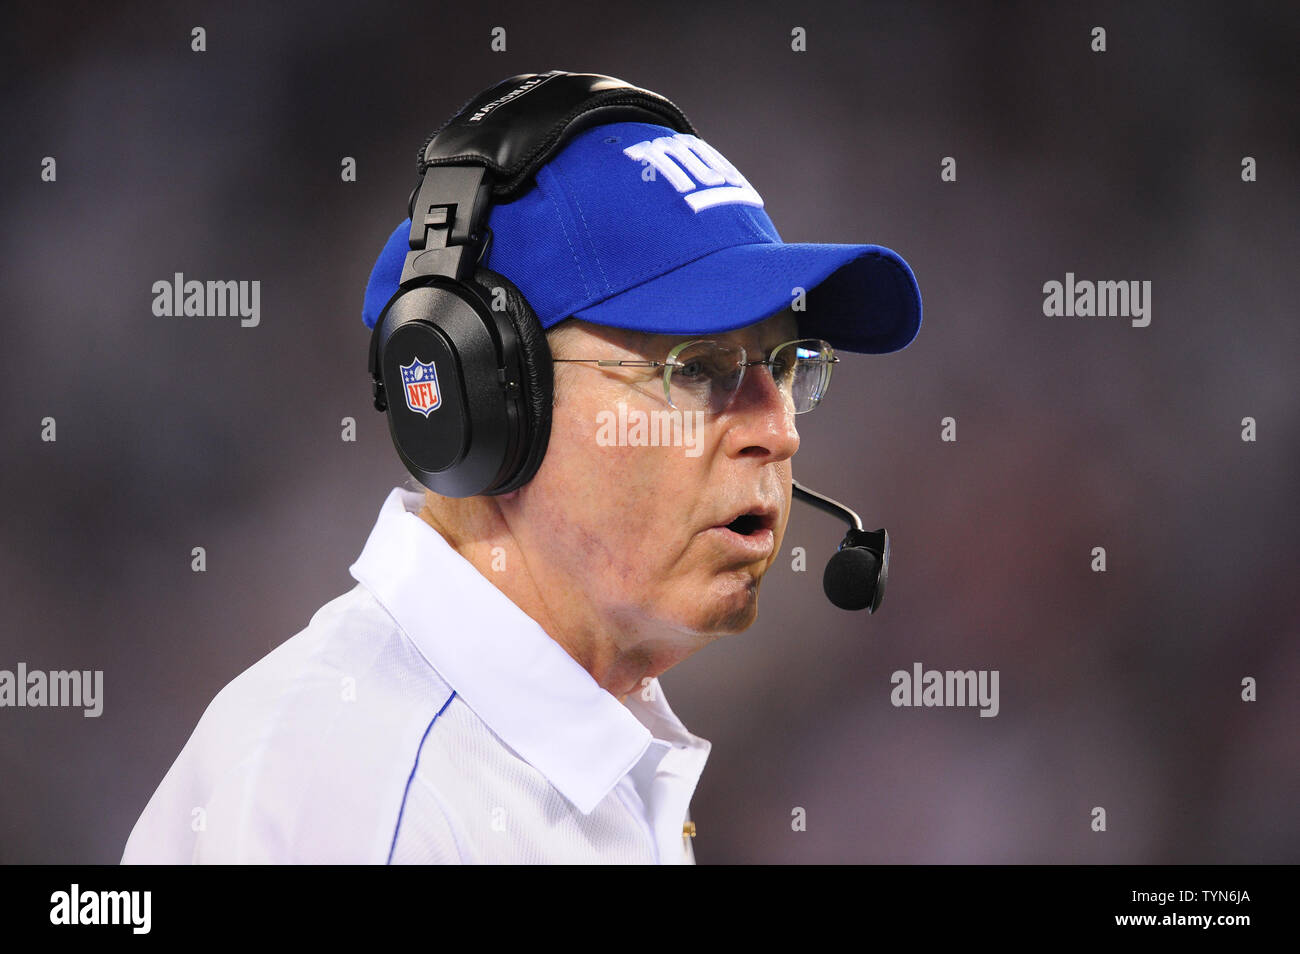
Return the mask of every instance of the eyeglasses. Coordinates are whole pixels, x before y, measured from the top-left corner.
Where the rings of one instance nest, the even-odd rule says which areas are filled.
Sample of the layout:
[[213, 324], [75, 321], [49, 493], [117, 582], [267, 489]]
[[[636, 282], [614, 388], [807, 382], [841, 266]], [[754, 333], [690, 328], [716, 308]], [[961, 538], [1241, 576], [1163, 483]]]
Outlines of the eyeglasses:
[[739, 390], [747, 368], [760, 365], [768, 368], [779, 390], [795, 414], [805, 413], [818, 406], [828, 387], [833, 364], [840, 360], [828, 343], [819, 339], [799, 339], [782, 343], [773, 348], [766, 360], [748, 360], [744, 347], [711, 340], [691, 340], [674, 347], [665, 361], [557, 358], [556, 362], [592, 363], [603, 366], [663, 367], [663, 386], [666, 399], [673, 408], [719, 414], [728, 407]]

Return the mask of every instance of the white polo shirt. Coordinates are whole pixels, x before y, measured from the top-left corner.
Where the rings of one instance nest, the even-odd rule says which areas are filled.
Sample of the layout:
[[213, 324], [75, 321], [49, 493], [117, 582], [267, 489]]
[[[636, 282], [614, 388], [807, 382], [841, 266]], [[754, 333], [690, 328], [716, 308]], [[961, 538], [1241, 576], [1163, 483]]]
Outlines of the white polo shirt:
[[394, 487], [351, 573], [359, 585], [322, 607], [304, 628], [219, 691], [139, 819], [125, 848], [122, 863], [694, 863], [690, 838], [684, 836], [689, 804], [711, 744], [689, 733], [668, 706], [656, 679], [621, 703], [418, 515], [423, 496]]

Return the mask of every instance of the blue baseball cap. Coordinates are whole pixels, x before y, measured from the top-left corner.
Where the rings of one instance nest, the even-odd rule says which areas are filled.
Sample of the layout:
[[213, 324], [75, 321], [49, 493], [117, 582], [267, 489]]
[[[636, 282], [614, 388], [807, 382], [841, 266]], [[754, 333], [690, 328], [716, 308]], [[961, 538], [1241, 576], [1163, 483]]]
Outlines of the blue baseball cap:
[[[802, 288], [804, 310], [794, 310], [803, 336], [822, 338], [841, 351], [880, 354], [900, 350], [915, 338], [921, 322], [921, 296], [912, 270], [895, 251], [876, 245], [784, 243], [764, 209], [762, 197], [719, 152], [697, 137], [654, 124], [624, 121], [584, 130], [537, 172], [534, 186], [516, 200], [492, 207], [489, 218], [491, 237], [484, 265], [510, 279], [527, 298], [545, 330], [567, 318], [645, 332], [694, 336], [727, 331], [754, 324], [792, 305]], [[393, 230], [369, 277], [362, 318], [371, 329], [397, 290], [409, 245], [410, 219]]]

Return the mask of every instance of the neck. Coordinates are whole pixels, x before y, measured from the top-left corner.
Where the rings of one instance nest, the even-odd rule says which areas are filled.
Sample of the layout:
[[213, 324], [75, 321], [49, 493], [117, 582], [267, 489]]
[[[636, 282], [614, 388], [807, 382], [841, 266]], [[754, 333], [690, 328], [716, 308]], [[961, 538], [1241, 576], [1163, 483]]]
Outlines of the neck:
[[637, 691], [693, 651], [681, 648], [680, 640], [647, 629], [644, 621], [603, 613], [588, 599], [581, 581], [549, 578], [546, 566], [532, 566], [505, 512], [496, 497], [446, 498], [428, 493], [419, 517], [444, 537], [448, 544], [533, 620], [593, 677], [596, 683], [622, 701], [631, 691]]

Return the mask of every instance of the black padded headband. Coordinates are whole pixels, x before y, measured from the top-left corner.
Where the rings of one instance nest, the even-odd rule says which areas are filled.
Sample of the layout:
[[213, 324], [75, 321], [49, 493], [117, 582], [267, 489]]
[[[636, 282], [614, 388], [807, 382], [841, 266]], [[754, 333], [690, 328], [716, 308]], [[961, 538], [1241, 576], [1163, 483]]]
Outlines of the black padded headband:
[[507, 201], [526, 188], [535, 173], [572, 135], [591, 126], [620, 121], [650, 122], [694, 135], [697, 131], [680, 109], [664, 97], [607, 75], [553, 71], [512, 76], [474, 97], [429, 138], [419, 153], [419, 172], [422, 176], [431, 166], [456, 165], [480, 165], [493, 172], [492, 193], [495, 202]]

